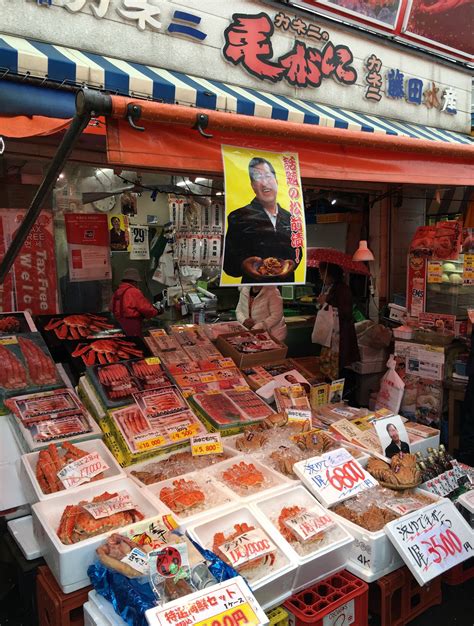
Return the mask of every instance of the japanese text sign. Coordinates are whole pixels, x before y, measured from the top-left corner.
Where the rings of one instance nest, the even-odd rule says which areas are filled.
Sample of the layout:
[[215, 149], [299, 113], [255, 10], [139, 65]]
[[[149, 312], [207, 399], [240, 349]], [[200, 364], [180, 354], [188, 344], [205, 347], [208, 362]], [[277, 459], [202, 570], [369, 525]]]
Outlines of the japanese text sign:
[[163, 606], [150, 609], [146, 613], [146, 618], [150, 626], [177, 626], [184, 623], [190, 626], [238, 626], [242, 624], [249, 626], [257, 626], [261, 624], [267, 624], [268, 620], [247, 585], [240, 576], [208, 588], [170, 602]]
[[81, 505], [85, 510], [91, 514], [94, 519], [99, 519], [113, 515], [113, 514], [128, 510], [132, 510], [136, 508], [136, 506], [131, 499], [130, 495], [125, 491], [121, 491], [113, 498], [100, 502], [94, 502]]
[[89, 481], [99, 474], [109, 469], [109, 466], [104, 462], [99, 453], [95, 452], [87, 455], [70, 463], [57, 472], [57, 476], [61, 481], [66, 489], [77, 486]]
[[295, 464], [294, 469], [303, 482], [322, 504], [328, 507], [338, 503], [378, 484], [376, 480], [364, 470], [345, 448], [338, 449], [310, 459]]
[[217, 433], [208, 433], [204, 435], [196, 436], [191, 438], [191, 451], [193, 456], [199, 456], [213, 454], [223, 454], [223, 447], [220, 433], [216, 432]]
[[387, 534], [402, 558], [419, 584], [423, 585], [454, 566], [474, 556], [474, 536], [473, 531], [457, 510], [452, 502], [448, 500], [443, 500], [387, 524], [385, 528]]
[[257, 149], [222, 145], [222, 154], [224, 166], [226, 215], [223, 270], [221, 274], [221, 286], [280, 284], [304, 284], [306, 271], [306, 238], [303, 194], [301, 182], [298, 155], [294, 153], [278, 153]]

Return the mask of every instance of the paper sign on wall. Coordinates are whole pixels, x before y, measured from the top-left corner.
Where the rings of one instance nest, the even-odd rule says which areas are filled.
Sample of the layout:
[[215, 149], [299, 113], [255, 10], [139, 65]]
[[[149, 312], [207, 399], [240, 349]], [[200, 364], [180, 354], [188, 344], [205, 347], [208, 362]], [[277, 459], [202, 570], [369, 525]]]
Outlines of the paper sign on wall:
[[73, 282], [96, 280], [107, 280], [111, 278], [111, 273], [109, 239], [107, 216], [93, 213], [65, 213], [65, 219], [66, 235], [68, 247], [68, 261], [69, 279]]
[[443, 500], [405, 516], [399, 520], [395, 520], [385, 526], [385, 531], [407, 566], [419, 584], [423, 585], [444, 572], [474, 555], [474, 542], [473, 531], [457, 510], [452, 502], [448, 500]]
[[148, 235], [148, 226], [144, 226], [130, 225], [130, 244], [131, 248], [130, 255], [130, 260], [149, 260], [150, 257]]

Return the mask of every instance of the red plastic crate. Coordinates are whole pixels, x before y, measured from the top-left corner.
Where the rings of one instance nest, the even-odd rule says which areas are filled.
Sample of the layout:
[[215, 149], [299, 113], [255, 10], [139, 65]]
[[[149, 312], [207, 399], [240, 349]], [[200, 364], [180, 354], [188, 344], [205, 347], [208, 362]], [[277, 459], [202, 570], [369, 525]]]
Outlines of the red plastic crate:
[[471, 558], [445, 572], [442, 577], [442, 582], [448, 585], [460, 585], [474, 577], [474, 557]]
[[368, 585], [347, 571], [343, 570], [296, 594], [286, 601], [283, 606], [290, 614], [290, 622], [296, 626], [322, 626], [324, 618], [339, 608], [343, 614], [345, 605], [352, 603], [346, 610], [353, 609], [354, 615], [353, 626], [367, 626], [368, 620]]
[[88, 594], [92, 587], [90, 586], [68, 594], [64, 594], [58, 585], [48, 566], [40, 566], [38, 570], [36, 581], [36, 586], [38, 617], [38, 624], [41, 626], [84, 626], [83, 604], [88, 600]]
[[424, 612], [429, 608], [441, 603], [442, 599], [441, 582], [441, 577], [438, 577], [421, 587], [405, 566], [370, 584], [369, 591], [369, 612], [372, 617], [377, 617], [376, 622], [378, 626], [403, 626]]

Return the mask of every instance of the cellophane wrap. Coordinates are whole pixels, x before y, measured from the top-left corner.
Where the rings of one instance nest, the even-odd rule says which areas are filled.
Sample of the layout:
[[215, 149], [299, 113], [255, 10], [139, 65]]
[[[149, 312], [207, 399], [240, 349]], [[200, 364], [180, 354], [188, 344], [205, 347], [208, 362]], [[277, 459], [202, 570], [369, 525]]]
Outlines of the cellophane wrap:
[[145, 612], [156, 605], [156, 599], [147, 579], [130, 579], [116, 572], [112, 572], [99, 562], [96, 562], [88, 567], [88, 575], [95, 590], [112, 604], [117, 614], [130, 626], [147, 626], [147, 621], [145, 617]]

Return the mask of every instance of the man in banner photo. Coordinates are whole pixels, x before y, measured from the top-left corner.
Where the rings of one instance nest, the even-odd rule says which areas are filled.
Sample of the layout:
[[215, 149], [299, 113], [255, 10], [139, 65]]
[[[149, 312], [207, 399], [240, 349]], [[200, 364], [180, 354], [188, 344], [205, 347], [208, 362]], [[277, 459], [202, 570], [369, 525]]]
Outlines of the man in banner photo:
[[297, 155], [292, 153], [275, 153], [223, 145], [226, 199], [226, 230], [224, 246], [224, 259], [220, 285], [227, 286], [242, 284], [304, 284], [306, 267], [305, 256], [305, 231], [304, 210]]

